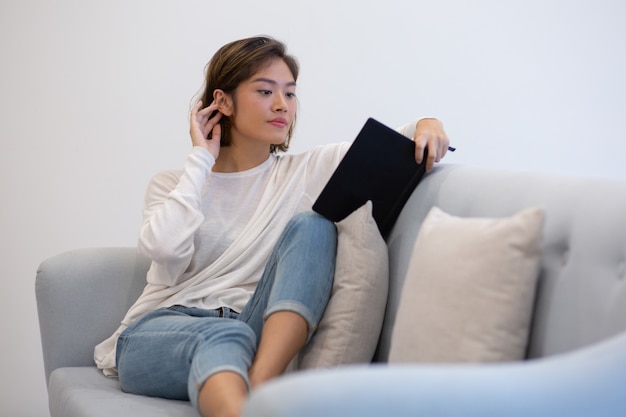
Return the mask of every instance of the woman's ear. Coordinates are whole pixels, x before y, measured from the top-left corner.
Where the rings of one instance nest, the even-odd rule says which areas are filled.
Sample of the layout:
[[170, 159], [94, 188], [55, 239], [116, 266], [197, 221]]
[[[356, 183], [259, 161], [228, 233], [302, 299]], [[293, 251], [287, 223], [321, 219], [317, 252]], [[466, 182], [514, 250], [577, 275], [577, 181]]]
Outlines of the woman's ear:
[[214, 102], [218, 104], [218, 109], [223, 115], [228, 116], [232, 116], [234, 109], [233, 101], [231, 96], [228, 94], [226, 94], [223, 90], [217, 89], [213, 91], [213, 96]]

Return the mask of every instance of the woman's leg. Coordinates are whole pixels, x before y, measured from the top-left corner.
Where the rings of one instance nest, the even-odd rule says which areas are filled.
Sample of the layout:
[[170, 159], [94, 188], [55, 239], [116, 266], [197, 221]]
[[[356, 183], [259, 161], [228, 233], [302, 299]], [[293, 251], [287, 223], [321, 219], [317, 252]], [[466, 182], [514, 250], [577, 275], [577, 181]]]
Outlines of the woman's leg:
[[[232, 318], [218, 318], [220, 312], [175, 306], [171, 308], [153, 311], [141, 318], [122, 333], [117, 346], [117, 366], [122, 389], [127, 392], [144, 395], [183, 400], [189, 399], [199, 410], [198, 393], [205, 381], [216, 375], [228, 374], [237, 379], [243, 388], [242, 399], [247, 395], [248, 371], [258, 343], [256, 335], [247, 324]], [[235, 401], [237, 391], [232, 391], [231, 396]]]
[[[263, 337], [253, 365], [249, 372], [249, 379], [251, 388], [283, 372], [289, 361], [302, 347], [307, 339], [308, 324], [299, 314], [288, 311], [280, 311], [271, 315], [267, 320], [263, 328]], [[225, 371], [214, 374], [206, 380], [198, 395], [198, 409], [203, 417], [236, 417], [240, 415], [242, 407], [248, 395], [248, 387], [240, 374]]]
[[[238, 318], [245, 321], [254, 331], [260, 341], [254, 362], [249, 372], [249, 385], [253, 387], [283, 372], [289, 363], [310, 337], [322, 316], [330, 295], [334, 273], [337, 238], [335, 224], [314, 213], [309, 212], [296, 215], [288, 224], [278, 240], [254, 294]], [[247, 394], [248, 387], [240, 376], [226, 371], [214, 374], [206, 380], [198, 395], [198, 405], [202, 416], [238, 416]]]
[[[238, 318], [245, 321], [254, 331], [260, 341], [255, 359], [249, 373], [249, 384], [253, 387], [283, 372], [289, 363], [310, 337], [322, 316], [331, 292], [334, 273], [337, 240], [336, 229], [333, 223], [314, 213], [309, 212], [296, 215], [287, 225], [275, 247], [254, 294]], [[238, 415], [247, 394], [247, 386], [243, 385], [241, 376], [222, 371], [209, 377], [199, 392], [198, 403], [202, 416]]]
[[293, 358], [305, 344], [315, 330], [323, 314], [331, 292], [335, 265], [337, 238], [335, 224], [312, 211], [295, 215], [283, 232], [271, 256], [255, 293], [239, 318], [245, 321], [256, 331], [260, 343], [249, 374], [251, 387], [255, 386], [282, 373]]
[[237, 417], [241, 414], [241, 410], [248, 395], [248, 388], [241, 375], [231, 372], [225, 371], [214, 374], [207, 379], [199, 392], [197, 406], [198, 410], [203, 417]]
[[291, 361], [307, 342], [308, 324], [299, 314], [288, 311], [278, 311], [269, 316], [263, 328], [262, 338], [256, 355], [252, 365], [249, 371], [249, 379], [251, 388], [255, 388], [259, 385], [283, 373]]

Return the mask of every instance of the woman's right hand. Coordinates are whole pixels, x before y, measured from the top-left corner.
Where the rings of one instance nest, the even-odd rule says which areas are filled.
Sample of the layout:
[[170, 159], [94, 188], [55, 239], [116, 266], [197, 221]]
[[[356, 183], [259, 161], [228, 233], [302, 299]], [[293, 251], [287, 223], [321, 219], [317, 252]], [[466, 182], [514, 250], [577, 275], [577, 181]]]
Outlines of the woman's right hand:
[[219, 121], [222, 117], [222, 113], [218, 112], [212, 117], [210, 117], [213, 112], [217, 110], [218, 105], [214, 102], [210, 105], [202, 109], [202, 102], [201, 100], [191, 109], [190, 124], [190, 134], [193, 146], [199, 146], [206, 149], [217, 159], [220, 150], [221, 128]]

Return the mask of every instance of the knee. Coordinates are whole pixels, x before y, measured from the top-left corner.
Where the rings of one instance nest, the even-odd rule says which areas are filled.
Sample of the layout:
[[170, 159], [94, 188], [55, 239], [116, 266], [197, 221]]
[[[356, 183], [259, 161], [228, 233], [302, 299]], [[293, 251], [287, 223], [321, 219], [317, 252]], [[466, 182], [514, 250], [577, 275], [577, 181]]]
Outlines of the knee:
[[319, 234], [333, 238], [336, 238], [337, 233], [335, 224], [331, 221], [316, 212], [310, 211], [304, 211], [306, 212], [301, 212], [293, 216], [288, 226], [289, 227], [299, 232]]
[[225, 319], [217, 329], [213, 329], [210, 333], [209, 338], [212, 339], [212, 344], [215, 341], [229, 345], [234, 344], [245, 350], [255, 351], [257, 343], [257, 336], [251, 327], [246, 323], [242, 321], [234, 319]]

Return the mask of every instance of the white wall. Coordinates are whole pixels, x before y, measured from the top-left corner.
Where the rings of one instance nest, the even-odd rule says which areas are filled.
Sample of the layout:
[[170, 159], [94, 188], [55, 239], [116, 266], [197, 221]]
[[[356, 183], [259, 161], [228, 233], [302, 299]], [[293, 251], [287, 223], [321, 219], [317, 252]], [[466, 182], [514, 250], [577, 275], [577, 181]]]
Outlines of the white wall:
[[302, 64], [299, 92], [301, 111], [294, 152], [321, 143], [351, 139], [368, 115], [395, 126], [419, 116], [435, 115], [443, 120], [457, 152], [448, 156], [448, 162], [522, 170], [530, 169], [626, 180], [626, 47], [626, 2], [620, 0], [428, 1], [317, 1], [306, 4], [286, 0], [250, 1], [173, 1], [1, 0], [0, 5], [0, 159], [2, 191], [0, 249], [5, 287], [0, 296], [2, 371], [0, 375], [0, 416], [47, 416], [46, 396], [34, 295], [35, 270], [42, 259], [80, 246], [134, 246], [139, 225], [143, 191], [150, 176], [157, 170], [180, 167], [189, 148], [187, 117], [189, 101], [201, 85], [203, 68], [214, 51], [226, 41], [260, 33], [271, 34], [287, 42]]

